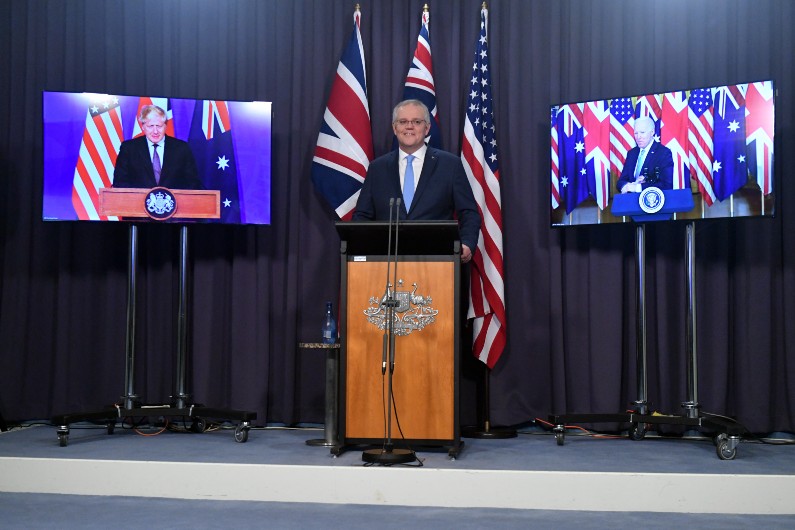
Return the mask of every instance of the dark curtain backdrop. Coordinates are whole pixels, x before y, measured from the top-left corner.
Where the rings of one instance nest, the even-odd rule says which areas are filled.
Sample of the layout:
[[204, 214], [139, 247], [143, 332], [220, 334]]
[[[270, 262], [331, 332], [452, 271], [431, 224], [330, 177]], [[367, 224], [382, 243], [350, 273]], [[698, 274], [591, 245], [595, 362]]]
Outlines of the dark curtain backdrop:
[[[334, 71], [352, 27], [352, 0], [11, 1], [0, 5], [0, 172], [3, 182], [0, 296], [0, 410], [7, 419], [23, 420], [98, 408], [117, 401], [124, 391], [128, 226], [120, 224], [42, 222], [42, 90], [273, 101], [273, 217], [271, 226], [190, 228], [191, 275], [189, 390], [197, 403], [257, 411], [260, 423], [322, 422], [324, 363], [321, 353], [297, 350], [297, 342], [317, 340], [326, 299], [339, 303], [339, 241], [333, 226], [334, 215], [314, 190], [309, 177], [313, 150]], [[549, 108], [552, 104], [773, 78], [777, 83], [776, 166], [778, 209], [776, 219], [698, 222], [696, 232], [699, 401], [705, 410], [735, 416], [754, 432], [795, 431], [795, 189], [788, 173], [795, 163], [793, 140], [795, 71], [791, 67], [795, 3], [782, 0], [609, 0], [494, 0], [490, 5], [492, 75], [502, 175], [508, 346], [491, 377], [491, 423], [518, 424], [559, 411], [622, 411], [636, 398], [634, 229], [631, 225], [549, 229]], [[650, 227], [647, 233], [649, 399], [652, 409], [677, 414], [686, 395], [684, 225], [674, 223]], [[148, 403], [168, 402], [174, 378], [178, 228], [142, 225], [135, 390]], [[399, 97], [417, 37], [423, 0], [362, 1], [362, 28], [375, 147], [378, 156], [391, 148], [390, 110]], [[479, 20], [480, 0], [432, 0], [431, 37], [439, 111], [446, 149], [459, 153], [464, 106]], [[462, 388], [463, 422], [475, 418], [479, 370], [466, 355]]]

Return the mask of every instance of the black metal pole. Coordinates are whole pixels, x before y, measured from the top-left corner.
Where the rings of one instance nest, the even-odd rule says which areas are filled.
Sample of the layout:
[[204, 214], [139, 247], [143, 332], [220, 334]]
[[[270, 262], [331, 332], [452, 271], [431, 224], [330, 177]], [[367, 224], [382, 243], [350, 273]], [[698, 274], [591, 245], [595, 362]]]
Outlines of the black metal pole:
[[177, 334], [177, 359], [175, 392], [174, 396], [176, 408], [187, 408], [189, 396], [186, 392], [186, 362], [187, 340], [187, 272], [188, 250], [188, 227], [184, 224], [180, 229], [179, 275], [179, 292]]
[[138, 228], [135, 223], [130, 223], [129, 232], [128, 267], [127, 312], [125, 354], [126, 358], [125, 369], [125, 393], [123, 397], [125, 409], [135, 409], [135, 403], [138, 397], [134, 391], [135, 334], [136, 322], [136, 288], [138, 244]]

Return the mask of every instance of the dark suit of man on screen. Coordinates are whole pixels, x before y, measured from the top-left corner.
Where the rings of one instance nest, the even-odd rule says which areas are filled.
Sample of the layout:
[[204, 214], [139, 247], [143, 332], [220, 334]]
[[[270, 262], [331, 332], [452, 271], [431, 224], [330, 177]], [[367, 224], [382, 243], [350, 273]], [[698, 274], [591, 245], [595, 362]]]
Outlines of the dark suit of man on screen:
[[[152, 188], [158, 186], [174, 189], [203, 189], [192, 152], [187, 142], [165, 135], [166, 112], [159, 107], [152, 105], [143, 106], [138, 120], [145, 135], [122, 142], [114, 171], [113, 188]], [[160, 166], [160, 175], [156, 176], [155, 169]]]
[[[470, 261], [478, 240], [481, 221], [477, 206], [460, 158], [444, 151], [428, 147], [425, 143], [425, 138], [430, 129], [430, 114], [426, 106], [417, 100], [407, 100], [398, 104], [393, 111], [393, 131], [398, 141], [399, 149], [378, 158], [370, 164], [352, 220], [390, 220], [390, 199], [400, 197], [402, 202], [399, 214], [401, 220], [451, 220], [457, 216], [462, 247], [461, 261], [465, 263]], [[408, 172], [414, 178], [413, 196], [407, 210], [403, 192]], [[407, 168], [411, 156], [411, 171]]]
[[[629, 151], [621, 175], [616, 184], [617, 188], [620, 193], [640, 192], [644, 189], [653, 186], [663, 189], [673, 189], [673, 158], [671, 150], [654, 140], [654, 121], [648, 117], [642, 117], [635, 120], [634, 135], [637, 146]], [[637, 164], [640, 157], [641, 163]]]

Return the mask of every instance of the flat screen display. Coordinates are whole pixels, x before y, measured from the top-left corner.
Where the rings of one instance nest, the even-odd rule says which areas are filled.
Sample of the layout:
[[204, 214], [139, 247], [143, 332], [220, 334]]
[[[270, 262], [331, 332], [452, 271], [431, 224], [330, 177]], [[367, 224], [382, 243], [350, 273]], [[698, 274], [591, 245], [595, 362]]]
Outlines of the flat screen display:
[[[44, 170], [42, 218], [46, 221], [137, 221], [155, 218], [142, 214], [120, 215], [117, 207], [125, 192], [137, 187], [148, 203], [133, 204], [135, 209], [161, 209], [169, 207], [169, 193], [150, 192], [149, 184], [131, 184], [138, 175], [127, 173], [124, 188], [114, 187], [114, 174], [123, 142], [130, 141], [126, 150], [136, 162], [144, 160], [138, 146], [149, 149], [140, 137], [145, 135], [137, 115], [144, 105], [156, 105], [166, 112], [165, 135], [182, 141], [165, 140], [162, 164], [163, 175], [181, 171], [178, 165], [192, 164], [190, 191], [171, 190], [178, 198], [174, 220], [231, 224], [271, 224], [271, 102], [205, 100], [129, 95], [57, 92], [43, 92]], [[181, 188], [178, 180], [169, 180], [174, 188]], [[191, 218], [193, 210], [203, 212]]]
[[[674, 212], [665, 218], [686, 220], [764, 216], [773, 216], [776, 209], [774, 167], [775, 92], [773, 80], [762, 81], [556, 105], [551, 107], [551, 226], [560, 226], [631, 222], [631, 216], [616, 214], [612, 208], [618, 195], [635, 194], [621, 198], [620, 203], [641, 198], [647, 188], [654, 187], [666, 193], [653, 195], [655, 200], [668, 195], [684, 195], [683, 189], [692, 193], [692, 208]], [[626, 214], [626, 208], [616, 211]]]

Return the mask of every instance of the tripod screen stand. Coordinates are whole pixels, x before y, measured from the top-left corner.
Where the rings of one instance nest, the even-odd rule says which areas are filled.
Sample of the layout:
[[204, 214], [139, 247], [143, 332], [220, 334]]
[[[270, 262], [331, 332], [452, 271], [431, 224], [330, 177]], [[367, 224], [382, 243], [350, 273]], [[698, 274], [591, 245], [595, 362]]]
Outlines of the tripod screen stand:
[[[187, 297], [188, 227], [183, 224], [180, 228], [179, 268], [179, 293], [176, 372], [174, 393], [170, 404], [144, 405], [134, 390], [137, 264], [138, 258], [138, 226], [130, 222], [129, 231], [127, 312], [125, 359], [125, 393], [122, 397], [122, 403], [95, 411], [54, 416], [52, 421], [57, 427], [57, 435], [61, 446], [67, 446], [70, 432], [69, 425], [76, 422], [106, 420], [108, 434], [112, 434], [117, 420], [129, 417], [181, 417], [192, 418], [191, 431], [199, 433], [205, 431], [207, 418], [221, 418], [239, 421], [234, 434], [235, 441], [243, 443], [247, 441], [252, 419], [256, 419], [255, 412], [211, 408], [200, 404], [191, 403], [186, 387], [187, 339]], [[215, 194], [215, 202], [218, 203], [218, 192], [187, 193], [174, 191], [176, 196], [183, 196], [178, 204], [180, 218], [212, 218], [219, 207], [206, 199], [207, 194]], [[129, 217], [144, 217], [142, 200], [128, 200], [133, 194], [146, 195], [146, 190], [103, 189], [108, 197], [114, 197], [118, 204], [111, 202], [117, 208], [124, 207], [123, 214]], [[105, 209], [102, 215], [121, 215], [122, 211]]]
[[723, 460], [734, 460], [742, 431], [741, 426], [722, 417], [701, 415], [698, 400], [697, 376], [696, 303], [695, 280], [695, 230], [693, 221], [686, 224], [686, 257], [688, 302], [686, 327], [687, 333], [687, 400], [681, 404], [685, 411], [684, 416], [651, 414], [648, 406], [647, 383], [646, 327], [645, 267], [645, 223], [669, 219], [673, 213], [687, 211], [693, 208], [692, 191], [686, 190], [656, 190], [664, 195], [663, 208], [651, 214], [641, 207], [641, 192], [615, 195], [612, 211], [615, 216], [630, 216], [636, 223], [635, 251], [637, 278], [637, 342], [636, 349], [637, 399], [631, 412], [607, 414], [594, 413], [550, 415], [549, 420], [554, 426], [553, 430], [558, 445], [563, 445], [565, 440], [565, 425], [572, 423], [630, 423], [629, 437], [634, 440], [643, 440], [650, 424], [661, 424], [691, 426], [695, 428], [704, 427], [718, 433], [715, 438], [718, 457]]

